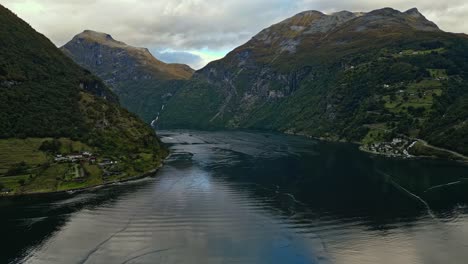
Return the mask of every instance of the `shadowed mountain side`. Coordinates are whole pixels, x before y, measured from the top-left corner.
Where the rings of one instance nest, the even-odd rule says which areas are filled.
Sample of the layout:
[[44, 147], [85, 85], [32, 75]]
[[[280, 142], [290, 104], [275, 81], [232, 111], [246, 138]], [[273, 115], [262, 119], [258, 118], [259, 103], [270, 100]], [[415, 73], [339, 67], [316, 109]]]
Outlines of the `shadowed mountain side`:
[[194, 71], [189, 66], [182, 64], [167, 64], [157, 59], [145, 48], [134, 47], [113, 39], [109, 34], [102, 33], [89, 30], [85, 31], [77, 35], [69, 42], [61, 48], [63, 52], [77, 63], [103, 79], [113, 90], [118, 96], [124, 107], [136, 114], [149, 123], [157, 116], [164, 104], [177, 88], [179, 83], [184, 80], [190, 79]]

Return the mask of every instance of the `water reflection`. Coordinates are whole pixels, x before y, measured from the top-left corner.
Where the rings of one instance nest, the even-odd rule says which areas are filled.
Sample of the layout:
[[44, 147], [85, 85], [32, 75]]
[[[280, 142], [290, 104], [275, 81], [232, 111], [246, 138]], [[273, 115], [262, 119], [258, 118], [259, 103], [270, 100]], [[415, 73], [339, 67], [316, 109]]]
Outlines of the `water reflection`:
[[326, 143], [275, 134], [237, 132], [182, 132], [163, 132], [164, 141], [171, 145], [172, 154], [166, 165], [156, 178], [73, 195], [21, 198], [0, 200], [2, 237], [13, 237], [8, 243], [3, 242], [6, 254], [1, 253], [0, 262], [53, 263], [319, 263], [463, 263], [468, 256], [468, 234], [466, 198], [467, 189], [463, 183], [467, 168], [456, 163], [420, 160], [402, 161], [373, 157], [358, 151], [354, 145]]

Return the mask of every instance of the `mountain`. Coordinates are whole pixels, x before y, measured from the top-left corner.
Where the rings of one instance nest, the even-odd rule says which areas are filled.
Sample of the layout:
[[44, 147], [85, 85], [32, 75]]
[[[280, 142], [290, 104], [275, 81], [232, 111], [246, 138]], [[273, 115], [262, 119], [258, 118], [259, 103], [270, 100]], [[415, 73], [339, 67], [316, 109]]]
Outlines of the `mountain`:
[[172, 86], [177, 84], [180, 80], [185, 80], [190, 79], [194, 71], [189, 66], [181, 64], [167, 64], [158, 60], [145, 48], [134, 47], [113, 39], [111, 35], [89, 30], [87, 30], [77, 35], [60, 49], [77, 63], [103, 79], [113, 90], [119, 97], [124, 107], [137, 114], [147, 121], [152, 120], [156, 115], [166, 97], [171, 95], [173, 91]]
[[[443, 147], [468, 155], [468, 35], [443, 32], [433, 22], [428, 21], [416, 8], [403, 12], [389, 8], [385, 8], [366, 13], [342, 11], [328, 15], [317, 11], [303, 12], [263, 30], [246, 43], [230, 52], [225, 58], [212, 62], [202, 69], [196, 72], [191, 80], [185, 83], [169, 101], [157, 124], [162, 128], [237, 129], [253, 129], [272, 130], [332, 140], [359, 142], [367, 151], [406, 155], [410, 148], [414, 155], [440, 156]], [[401, 140], [403, 147], [399, 149], [393, 145], [398, 145]]]
[[[129, 178], [139, 175], [158, 167], [167, 152], [151, 128], [129, 112], [120, 107], [116, 96], [100, 79], [76, 64], [51, 43], [47, 38], [36, 31], [10, 11], [0, 5], [0, 195], [6, 192], [14, 194], [57, 191], [87, 187]], [[89, 157], [85, 160], [81, 152], [86, 152]], [[96, 163], [109, 163], [100, 166]]]

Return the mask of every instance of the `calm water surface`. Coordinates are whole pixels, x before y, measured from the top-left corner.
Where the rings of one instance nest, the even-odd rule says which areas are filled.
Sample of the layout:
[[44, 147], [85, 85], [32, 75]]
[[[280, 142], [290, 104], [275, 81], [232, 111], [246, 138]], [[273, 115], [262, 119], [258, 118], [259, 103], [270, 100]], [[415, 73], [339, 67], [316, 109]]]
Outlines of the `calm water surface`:
[[172, 149], [172, 154], [157, 177], [76, 194], [0, 199], [0, 263], [263, 263], [444, 263], [468, 263], [468, 167], [452, 162], [420, 160], [396, 160], [373, 157], [358, 151], [355, 145], [324, 143], [297, 137], [263, 133], [223, 132], [168, 131], [161, 134]]

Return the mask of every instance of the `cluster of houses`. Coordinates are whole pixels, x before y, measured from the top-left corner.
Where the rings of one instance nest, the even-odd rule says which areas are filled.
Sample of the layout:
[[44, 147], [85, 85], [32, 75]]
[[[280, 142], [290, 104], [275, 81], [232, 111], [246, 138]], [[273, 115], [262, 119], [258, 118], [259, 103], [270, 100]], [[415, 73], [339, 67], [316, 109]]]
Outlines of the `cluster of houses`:
[[121, 174], [121, 170], [119, 170], [117, 166], [118, 162], [107, 158], [102, 159], [99, 163], [96, 156], [89, 152], [83, 152], [79, 153], [76, 153], [64, 155], [58, 154], [54, 157], [54, 161], [60, 163], [79, 163], [88, 162], [91, 164], [96, 164], [103, 170], [104, 176], [109, 176]]
[[[91, 153], [89, 152], [83, 152], [79, 153], [75, 153], [66, 155], [58, 154], [55, 156], [54, 160], [55, 162], [64, 163], [73, 163], [88, 162], [92, 164], [96, 164], [97, 162], [97, 157]], [[101, 167], [106, 167], [108, 166], [117, 164], [118, 162], [110, 159], [104, 158], [102, 161], [97, 164]]]
[[391, 157], [401, 157], [408, 158], [413, 157], [409, 154], [408, 150], [413, 146], [415, 142], [407, 139], [400, 138], [396, 138], [389, 142], [381, 142], [373, 143], [367, 146], [364, 150], [374, 153]]
[[76, 163], [80, 162], [87, 161], [90, 163], [96, 163], [97, 159], [92, 153], [88, 152], [82, 152], [80, 153], [69, 154], [67, 155], [57, 154], [54, 159], [55, 162], [64, 163]]

